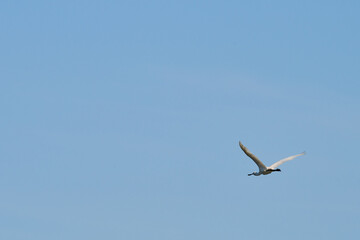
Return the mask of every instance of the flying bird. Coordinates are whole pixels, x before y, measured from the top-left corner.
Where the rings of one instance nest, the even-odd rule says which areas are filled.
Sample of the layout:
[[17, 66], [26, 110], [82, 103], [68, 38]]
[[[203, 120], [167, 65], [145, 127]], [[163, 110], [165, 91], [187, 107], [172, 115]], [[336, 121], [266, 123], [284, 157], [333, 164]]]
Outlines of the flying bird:
[[239, 141], [239, 145], [240, 147], [248, 157], [249, 157], [256, 163], [259, 168], [259, 172], [254, 172], [250, 174], [247, 175], [249, 176], [253, 175], [257, 176], [270, 174], [275, 171], [281, 171], [278, 167], [277, 169], [278, 166], [288, 161], [292, 160], [297, 157], [301, 156], [305, 154], [305, 152], [282, 159], [268, 167], [267, 167], [253, 154]]

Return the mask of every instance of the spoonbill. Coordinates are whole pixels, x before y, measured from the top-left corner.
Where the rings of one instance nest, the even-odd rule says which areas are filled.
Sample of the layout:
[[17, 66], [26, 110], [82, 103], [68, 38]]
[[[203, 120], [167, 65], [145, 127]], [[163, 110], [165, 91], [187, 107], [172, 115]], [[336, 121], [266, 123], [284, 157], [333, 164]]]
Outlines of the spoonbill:
[[257, 176], [270, 174], [275, 171], [281, 171], [278, 167], [277, 169], [278, 166], [288, 161], [292, 160], [297, 157], [301, 156], [305, 154], [305, 152], [282, 159], [277, 162], [273, 164], [269, 167], [267, 167], [253, 154], [239, 141], [239, 145], [240, 147], [248, 157], [249, 157], [256, 163], [259, 168], [259, 172], [254, 172], [250, 174], [247, 175], [249, 176], [253, 175]]

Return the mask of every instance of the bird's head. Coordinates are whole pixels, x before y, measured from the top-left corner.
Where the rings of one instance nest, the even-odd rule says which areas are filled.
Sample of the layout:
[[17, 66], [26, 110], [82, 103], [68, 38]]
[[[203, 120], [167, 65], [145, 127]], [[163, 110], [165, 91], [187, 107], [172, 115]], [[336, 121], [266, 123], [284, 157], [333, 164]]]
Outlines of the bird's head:
[[280, 171], [282, 170], [278, 168], [273, 171]]

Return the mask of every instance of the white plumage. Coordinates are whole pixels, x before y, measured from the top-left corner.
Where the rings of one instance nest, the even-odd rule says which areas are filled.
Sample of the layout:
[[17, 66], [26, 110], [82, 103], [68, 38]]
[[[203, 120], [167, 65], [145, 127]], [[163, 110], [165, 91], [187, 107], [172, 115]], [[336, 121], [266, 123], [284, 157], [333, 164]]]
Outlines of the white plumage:
[[257, 165], [259, 168], [259, 172], [254, 172], [250, 174], [248, 174], [248, 176], [253, 175], [257, 176], [270, 174], [271, 173], [275, 171], [282, 171], [276, 167], [299, 156], [301, 156], [305, 154], [305, 152], [282, 159], [277, 162], [273, 164], [269, 167], [267, 167], [253, 154], [239, 141], [239, 145], [246, 155], [250, 157]]

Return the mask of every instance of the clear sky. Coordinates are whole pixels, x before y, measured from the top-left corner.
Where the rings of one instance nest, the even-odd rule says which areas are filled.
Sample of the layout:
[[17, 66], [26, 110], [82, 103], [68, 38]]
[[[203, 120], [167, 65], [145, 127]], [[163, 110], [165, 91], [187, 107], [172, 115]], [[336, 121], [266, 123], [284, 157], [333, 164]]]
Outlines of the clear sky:
[[[356, 239], [360, 224], [359, 127], [360, 1], [211, 1], [169, 0], [137, 1], [51, 0], [17, 1], [3, 0], [0, 4], [0, 110], [0, 238], [8, 240], [69, 240], [88, 239], [160, 240], [277, 239]], [[238, 147], [239, 139], [266, 164], [306, 150], [307, 154], [281, 166], [282, 171], [267, 176], [247, 177], [258, 168]]]

